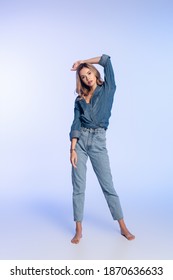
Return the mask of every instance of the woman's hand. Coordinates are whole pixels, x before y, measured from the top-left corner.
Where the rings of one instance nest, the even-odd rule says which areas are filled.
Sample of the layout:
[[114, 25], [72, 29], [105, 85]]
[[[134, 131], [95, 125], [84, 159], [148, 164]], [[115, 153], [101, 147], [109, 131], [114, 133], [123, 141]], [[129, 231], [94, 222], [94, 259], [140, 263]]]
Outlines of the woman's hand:
[[83, 61], [81, 60], [77, 61], [72, 65], [71, 71], [76, 71], [78, 67], [82, 62], [83, 64]]
[[76, 166], [77, 162], [77, 154], [75, 150], [72, 150], [70, 154], [70, 161], [73, 167], [76, 168], [77, 168], [77, 164]]

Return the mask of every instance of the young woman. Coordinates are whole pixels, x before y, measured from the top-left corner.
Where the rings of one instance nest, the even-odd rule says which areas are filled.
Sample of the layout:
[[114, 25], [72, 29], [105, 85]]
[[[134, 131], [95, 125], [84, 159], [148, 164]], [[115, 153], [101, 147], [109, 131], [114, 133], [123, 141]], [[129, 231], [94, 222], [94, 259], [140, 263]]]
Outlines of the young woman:
[[[86, 165], [88, 157], [90, 158], [92, 166], [97, 177], [105, 197], [113, 219], [118, 221], [122, 235], [131, 240], [136, 237], [130, 233], [125, 224], [119, 198], [114, 188], [113, 184], [108, 155], [106, 147], [106, 131], [108, 127], [114, 95], [116, 88], [113, 69], [110, 58], [108, 55], [103, 54], [101, 57], [97, 57], [85, 60], [81, 60], [74, 63], [71, 70], [76, 72], [76, 91], [78, 95], [75, 101], [74, 118], [71, 128], [70, 135], [71, 144], [70, 153], [70, 159], [72, 166], [73, 201], [73, 206], [74, 220], [76, 223], [76, 231], [71, 243], [78, 244], [82, 236], [82, 224], [83, 216], [86, 181]], [[93, 64], [98, 64], [104, 67], [104, 81], [102, 81], [100, 74]]]

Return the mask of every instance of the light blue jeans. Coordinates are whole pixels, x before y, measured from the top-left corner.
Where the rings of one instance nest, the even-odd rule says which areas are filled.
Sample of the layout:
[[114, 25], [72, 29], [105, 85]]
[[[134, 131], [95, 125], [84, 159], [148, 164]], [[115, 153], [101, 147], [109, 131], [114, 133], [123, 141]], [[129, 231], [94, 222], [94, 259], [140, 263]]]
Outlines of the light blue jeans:
[[106, 147], [106, 132], [104, 128], [90, 129], [85, 128], [81, 127], [81, 135], [76, 145], [76, 150], [78, 159], [77, 162], [77, 168], [72, 167], [72, 173], [73, 195], [73, 205], [74, 221], [83, 221], [84, 202], [85, 198], [86, 180], [87, 160], [89, 156], [93, 169], [97, 177], [107, 202], [109, 208], [111, 213], [114, 220], [119, 220], [123, 218], [123, 215], [120, 203], [119, 198], [114, 188], [112, 178], [110, 167], [109, 159]]

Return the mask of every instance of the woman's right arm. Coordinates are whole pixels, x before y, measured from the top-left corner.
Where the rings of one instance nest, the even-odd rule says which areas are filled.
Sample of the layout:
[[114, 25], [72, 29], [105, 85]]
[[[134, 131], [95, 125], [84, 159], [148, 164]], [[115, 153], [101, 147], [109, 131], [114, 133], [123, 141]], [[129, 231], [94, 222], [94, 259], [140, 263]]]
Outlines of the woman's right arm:
[[80, 109], [77, 101], [75, 101], [74, 114], [74, 118], [73, 122], [71, 126], [70, 134], [69, 137], [70, 135], [70, 140], [72, 140], [72, 138], [80, 138], [81, 123], [80, 118]]
[[75, 147], [76, 147], [77, 139], [78, 138], [72, 138], [71, 142], [70, 155], [70, 161], [73, 167], [76, 168], [77, 166], [76, 167], [77, 161], [77, 155]]
[[79, 106], [77, 101], [75, 101], [74, 115], [74, 119], [71, 127], [70, 136], [71, 145], [70, 150], [70, 161], [74, 168], [75, 167], [76, 169], [77, 159], [77, 154], [75, 148], [76, 148], [76, 144], [78, 140], [80, 137], [81, 122], [80, 119], [80, 111]]

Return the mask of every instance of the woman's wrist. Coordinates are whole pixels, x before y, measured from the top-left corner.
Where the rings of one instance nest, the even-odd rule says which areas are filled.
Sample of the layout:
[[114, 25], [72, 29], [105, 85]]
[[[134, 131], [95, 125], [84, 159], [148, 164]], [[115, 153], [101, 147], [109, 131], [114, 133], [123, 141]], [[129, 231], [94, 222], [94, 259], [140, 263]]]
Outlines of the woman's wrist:
[[70, 153], [73, 153], [71, 152], [76, 151], [76, 149], [74, 148], [70, 148]]

